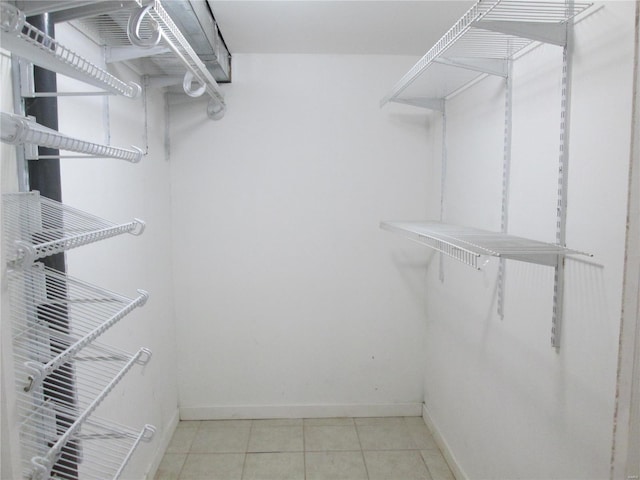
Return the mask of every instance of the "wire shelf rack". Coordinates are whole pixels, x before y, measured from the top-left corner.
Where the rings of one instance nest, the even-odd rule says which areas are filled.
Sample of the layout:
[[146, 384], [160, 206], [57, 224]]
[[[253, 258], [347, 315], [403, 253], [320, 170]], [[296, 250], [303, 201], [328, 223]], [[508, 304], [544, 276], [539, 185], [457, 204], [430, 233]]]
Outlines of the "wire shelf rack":
[[[92, 16], [82, 19], [82, 24], [111, 49], [118, 48], [122, 58], [135, 61], [143, 65], [143, 70], [152, 77], [180, 78], [184, 92], [189, 96], [196, 97], [206, 94], [210, 98], [207, 110], [208, 116], [212, 119], [218, 119], [223, 116], [226, 108], [224, 97], [214, 77], [179, 29], [159, 0], [154, 0], [143, 6], [133, 1], [123, 2], [123, 7], [107, 13]], [[129, 52], [122, 53], [123, 48]]]
[[23, 462], [23, 469], [25, 478], [33, 477], [34, 468], [45, 479], [69, 478], [68, 474], [73, 473], [73, 477], [85, 480], [116, 480], [121, 478], [129, 459], [140, 444], [151, 442], [157, 429], [151, 425], [145, 425], [141, 430], [135, 430], [112, 421], [98, 418], [93, 416], [85, 421], [75, 434], [70, 436], [61, 450], [57, 461], [47, 474], [46, 456], [49, 450], [44, 445], [54, 445], [60, 440], [60, 429], [69, 429], [73, 424], [68, 420], [79, 417], [79, 411], [60, 406], [50, 401], [46, 401], [36, 408], [23, 424], [21, 439], [22, 446], [26, 453]]
[[381, 107], [390, 101], [421, 106], [429, 105], [426, 100], [443, 99], [484, 74], [507, 76], [507, 61], [534, 41], [539, 41], [562, 46], [566, 43], [566, 28], [569, 21], [589, 7], [591, 3], [578, 1], [566, 2], [562, 0], [533, 1], [511, 0], [479, 0], [444, 35], [400, 80], [381, 101]]
[[0, 111], [0, 137], [3, 142], [15, 145], [37, 145], [50, 148], [81, 153], [93, 157], [112, 158], [124, 160], [133, 163], [139, 162], [144, 154], [142, 149], [135, 147], [131, 149], [126, 149], [89, 142], [67, 136], [55, 130], [42, 126], [29, 118]]
[[82, 57], [27, 22], [24, 13], [8, 3], [2, 2], [0, 6], [0, 30], [2, 46], [17, 55], [44, 68], [79, 80], [105, 91], [131, 98], [137, 97], [141, 91], [141, 86], [134, 82], [126, 83]]
[[107, 290], [100, 288], [45, 267], [40, 263], [36, 263], [27, 268], [8, 271], [8, 278], [10, 305], [10, 313], [14, 327], [14, 339], [23, 338], [29, 341], [43, 337], [40, 331], [44, 326], [55, 331], [64, 333], [64, 337], [56, 348], [56, 352], [28, 361], [26, 367], [28, 374], [22, 378], [24, 391], [30, 390], [45, 378], [71, 359], [79, 352], [135, 309], [144, 305], [148, 298], [148, 292], [138, 289], [139, 297], [129, 298]]
[[28, 266], [36, 260], [50, 255], [125, 233], [140, 235], [144, 230], [145, 225], [142, 220], [136, 219], [129, 223], [117, 224], [41, 196], [35, 192], [4, 194], [2, 198], [3, 212], [3, 232], [8, 266]]
[[383, 229], [430, 247], [467, 265], [479, 270], [493, 257], [517, 260], [532, 263], [553, 266], [557, 264], [559, 256], [570, 254], [590, 255], [589, 254], [558, 245], [506, 234], [438, 222], [381, 222], [380, 227]]
[[[132, 368], [135, 364], [144, 365], [151, 359], [151, 350], [142, 348], [132, 355], [114, 348], [93, 343], [87, 346], [80, 352], [52, 372], [39, 383], [32, 386], [26, 391], [18, 379], [18, 412], [22, 423], [21, 433], [24, 449], [23, 455], [27, 456], [33, 470], [28, 477], [34, 480], [52, 478], [51, 470], [55, 468], [65, 468], [66, 463], [59, 461], [64, 452], [102, 402]], [[20, 379], [31, 370], [30, 362], [43, 363], [55, 357], [59, 349], [64, 348], [72, 342], [73, 338], [56, 325], [50, 325], [40, 322], [37, 328], [30, 328], [28, 338], [24, 336], [14, 337], [13, 342], [16, 378]], [[45, 406], [53, 407], [54, 415], [40, 420], [40, 428], [33, 430], [26, 426], [32, 418], [39, 418]], [[42, 436], [53, 430], [56, 435], [56, 443], [48, 443]], [[33, 449], [41, 450], [34, 459]]]

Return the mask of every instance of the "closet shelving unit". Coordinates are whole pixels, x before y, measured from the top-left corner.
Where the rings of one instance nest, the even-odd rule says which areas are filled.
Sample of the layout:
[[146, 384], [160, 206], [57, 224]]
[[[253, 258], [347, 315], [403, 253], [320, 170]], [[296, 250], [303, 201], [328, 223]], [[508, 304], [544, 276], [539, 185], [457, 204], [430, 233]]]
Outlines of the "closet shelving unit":
[[[41, 196], [36, 191], [2, 195], [3, 238], [8, 281], [16, 389], [16, 412], [20, 420], [21, 453], [24, 479], [117, 479], [124, 475], [124, 469], [139, 444], [152, 440], [156, 429], [150, 425], [132, 429], [98, 417], [107, 410], [100, 407], [125, 376], [147, 364], [152, 356], [149, 349], [143, 347], [132, 353], [99, 343], [113, 327], [147, 301], [148, 293], [140, 289], [136, 297], [127, 297], [98, 287], [45, 267], [36, 260], [125, 233], [140, 235], [146, 226], [139, 218], [127, 223], [115, 223]], [[81, 22], [94, 28], [105, 38], [115, 39], [108, 57], [155, 67], [152, 74], [167, 78], [157, 84], [171, 85], [179, 74], [185, 93], [191, 96], [209, 95], [208, 116], [217, 120], [224, 114], [225, 104], [216, 82], [159, 2], [124, 1], [120, 2], [86, 2], [82, 1], [20, 2], [25, 8], [54, 9], [56, 17]], [[135, 98], [143, 90], [136, 82], [125, 82], [87, 60], [28, 23], [25, 17], [36, 12], [22, 11], [3, 1], [0, 5], [0, 30], [2, 46], [20, 59], [20, 97], [55, 96], [74, 92], [32, 92], [27, 78], [33, 64], [80, 81], [98, 90], [76, 94], [107, 94]], [[140, 160], [143, 151], [136, 147], [128, 149], [88, 142], [52, 130], [23, 115], [1, 112], [2, 142], [24, 147], [22, 159], [64, 158], [58, 155], [45, 157], [34, 154], [36, 145], [71, 152], [84, 156], [120, 159], [134, 163]]]
[[[497, 76], [505, 78], [505, 125], [501, 232], [492, 232], [469, 227], [430, 221], [381, 221], [381, 228], [423, 244], [479, 270], [492, 257], [500, 258], [498, 293], [498, 313], [503, 317], [505, 258], [555, 267], [554, 284], [554, 300], [551, 341], [553, 347], [559, 347], [564, 277], [564, 259], [566, 255], [584, 253], [565, 247], [567, 147], [568, 105], [570, 77], [569, 50], [570, 24], [575, 16], [585, 11], [592, 3], [569, 0], [530, 1], [526, 0], [478, 0], [400, 80], [380, 102], [381, 107], [390, 101], [440, 111], [446, 124], [446, 100], [486, 76]], [[563, 56], [560, 132], [560, 141], [556, 243], [547, 243], [515, 236], [508, 234], [508, 194], [511, 145], [511, 62], [528, 47], [539, 42], [561, 47]], [[446, 149], [443, 144], [443, 169], [442, 188], [444, 193], [444, 177], [446, 170]], [[441, 204], [441, 217], [444, 208]]]
[[[3, 232], [6, 249], [19, 252], [25, 245], [37, 253], [26, 260], [18, 254], [13, 255], [7, 274], [17, 397], [17, 410], [21, 423], [20, 435], [24, 478], [32, 480], [59, 478], [118, 478], [137, 446], [152, 439], [155, 429], [150, 424], [137, 431], [96, 419], [94, 413], [120, 381], [137, 365], [145, 366], [151, 357], [151, 351], [145, 347], [132, 354], [95, 341], [133, 311], [147, 302], [148, 293], [138, 289], [138, 297], [131, 298], [95, 286], [48, 268], [33, 260], [102, 239], [101, 234], [112, 235], [110, 224], [98, 218], [40, 197], [37, 192], [9, 194], [3, 196]], [[27, 243], [25, 238], [39, 241]], [[141, 225], [134, 222], [133, 229]], [[56, 240], [40, 242], [51, 238]]]
[[39, 195], [39, 192], [32, 192], [8, 194], [3, 195], [3, 229], [8, 265], [12, 267], [25, 266], [47, 256], [125, 233], [139, 235], [144, 231], [145, 223], [138, 218], [127, 223], [117, 224]]
[[[65, 135], [55, 130], [42, 126], [30, 118], [4, 112], [0, 112], [0, 135], [3, 142], [16, 145], [33, 146], [40, 146], [79, 153], [92, 157], [121, 159], [133, 163], [139, 162], [144, 154], [143, 150], [137, 147], [128, 149], [99, 144], [82, 140]], [[25, 158], [29, 160], [44, 159], [34, 152], [29, 154], [25, 153]]]

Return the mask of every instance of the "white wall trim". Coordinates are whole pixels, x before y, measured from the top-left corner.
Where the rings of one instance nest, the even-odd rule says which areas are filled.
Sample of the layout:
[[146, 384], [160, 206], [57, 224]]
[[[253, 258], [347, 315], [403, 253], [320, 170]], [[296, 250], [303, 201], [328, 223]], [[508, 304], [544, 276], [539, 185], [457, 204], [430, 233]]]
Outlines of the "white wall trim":
[[310, 405], [242, 405], [234, 406], [230, 405], [216, 406], [180, 407], [180, 420], [250, 419], [289, 418], [316, 418], [339, 417], [376, 417], [399, 416], [420, 416], [422, 411], [422, 403], [405, 403], [401, 404], [364, 404]]
[[162, 435], [162, 436], [153, 440], [157, 447], [153, 455], [153, 458], [145, 476], [145, 480], [149, 480], [154, 479], [155, 476], [162, 460], [180, 420], [179, 411], [177, 408], [173, 415], [165, 428], [159, 431]]
[[429, 429], [435, 441], [439, 448], [456, 480], [468, 480], [469, 478], [462, 469], [457, 460], [454, 453], [448, 444], [446, 440], [434, 422], [429, 413], [425, 404], [422, 405], [422, 418]]

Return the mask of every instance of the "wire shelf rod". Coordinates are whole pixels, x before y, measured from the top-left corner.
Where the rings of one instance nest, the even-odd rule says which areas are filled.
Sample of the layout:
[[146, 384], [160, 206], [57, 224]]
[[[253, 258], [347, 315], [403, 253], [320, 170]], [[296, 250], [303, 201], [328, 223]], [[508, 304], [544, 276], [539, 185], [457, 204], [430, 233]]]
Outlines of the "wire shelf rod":
[[[152, 3], [141, 9], [132, 16], [129, 22], [128, 31], [130, 41], [135, 45], [139, 46], [156, 47], [161, 38], [180, 61], [187, 72], [184, 79], [183, 86], [186, 94], [196, 97], [206, 92], [210, 96], [209, 116], [215, 120], [221, 117], [226, 107], [225, 101], [216, 81], [177, 27], [159, 0], [154, 0]], [[150, 17], [157, 28], [157, 32], [153, 32], [150, 38], [143, 38], [140, 33], [140, 26], [144, 24], [143, 20], [146, 15]], [[195, 89], [191, 84], [194, 79], [198, 85]]]
[[1, 123], [0, 134], [3, 142], [16, 145], [31, 144], [57, 149], [87, 154], [93, 157], [115, 158], [135, 163], [139, 162], [143, 155], [143, 150], [137, 147], [132, 147], [132, 150], [89, 142], [67, 136], [55, 130], [45, 127], [26, 117], [0, 111], [0, 119]]
[[112, 93], [131, 98], [137, 97], [141, 92], [141, 86], [134, 82], [126, 83], [90, 62], [61, 44], [53, 38], [28, 23], [23, 12], [3, 1], [0, 5], [0, 33], [3, 47], [16, 54], [46, 69], [74, 78]]
[[[15, 345], [14, 359], [19, 363], [16, 378], [19, 390], [27, 394], [32, 391], [37, 391], [46, 383], [60, 385], [59, 400], [70, 405], [77, 401], [80, 394], [82, 398], [90, 398], [101, 391], [105, 383], [116, 374], [121, 364], [129, 358], [130, 354], [126, 352], [119, 352], [110, 347], [105, 347], [95, 343], [88, 346], [79, 354], [52, 370], [47, 372], [41, 368], [42, 361], [56, 356], [58, 346], [63, 349], [70, 341], [64, 336], [42, 329], [42, 343], [29, 342], [29, 346], [21, 345]], [[147, 363], [151, 355], [149, 351], [142, 349], [143, 356], [138, 357], [137, 362], [142, 365]], [[69, 390], [64, 387], [70, 376], [75, 376], [74, 385], [69, 385]], [[43, 342], [45, 338], [54, 346], [53, 350]]]

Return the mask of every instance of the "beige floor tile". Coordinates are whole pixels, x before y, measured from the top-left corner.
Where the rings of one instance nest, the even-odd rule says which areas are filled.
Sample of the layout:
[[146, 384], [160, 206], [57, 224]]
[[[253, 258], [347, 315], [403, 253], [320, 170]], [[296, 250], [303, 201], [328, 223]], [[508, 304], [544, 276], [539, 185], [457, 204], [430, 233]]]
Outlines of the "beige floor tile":
[[305, 446], [304, 444], [305, 451], [337, 451], [360, 450], [360, 443], [355, 426], [309, 426], [304, 428]]
[[306, 476], [306, 480], [367, 480], [367, 474], [362, 453], [360, 451], [354, 452], [339, 452], [309, 452], [305, 453]]
[[253, 427], [262, 427], [285, 426], [303, 426], [303, 419], [292, 419], [284, 418], [282, 419], [261, 419], [253, 421]]
[[433, 479], [434, 480], [455, 480], [455, 478], [442, 454], [438, 449], [437, 451], [431, 450], [422, 450], [421, 452], [422, 456]]
[[304, 418], [304, 426], [353, 426], [354, 422], [353, 418], [349, 417], [330, 417], [326, 418]]
[[200, 421], [200, 430], [209, 430], [223, 428], [249, 428], [252, 426], [253, 420], [209, 420], [205, 421]]
[[303, 428], [300, 426], [278, 426], [274, 427], [252, 427], [249, 441], [248, 452], [299, 452], [303, 451]]
[[197, 433], [191, 445], [190, 453], [245, 453], [247, 448], [251, 429], [244, 427], [230, 427], [228, 428], [200, 428]]
[[406, 424], [403, 417], [361, 417], [354, 419], [356, 426], [380, 426], [391, 427], [406, 426]]
[[198, 428], [201, 422], [200, 420], [182, 420], [178, 422], [177, 428]]
[[364, 457], [369, 477], [370, 480], [432, 480], [419, 451], [414, 450], [412, 451], [367, 451], [363, 452]]
[[290, 452], [278, 453], [249, 453], [246, 457], [242, 480], [304, 480], [305, 476], [304, 467], [304, 454], [301, 452], [294, 453]]
[[438, 450], [438, 447], [430, 431], [427, 426], [423, 423], [422, 425], [416, 424], [411, 424], [407, 427], [412, 438], [418, 449], [425, 450]]
[[415, 417], [403, 417], [405, 422], [408, 426], [416, 425], [421, 426], [426, 426], [426, 425], [422, 417], [418, 416], [413, 416]]
[[406, 450], [417, 449], [417, 446], [412, 437], [407, 426], [403, 423], [394, 425], [390, 423], [386, 425], [368, 425], [358, 426], [357, 430], [361, 445], [363, 450]]
[[198, 430], [198, 426], [194, 425], [184, 426], [179, 424], [175, 431], [167, 448], [166, 453], [188, 453]]
[[166, 453], [163, 457], [153, 480], [178, 480], [181, 471], [187, 456], [187, 453]]
[[182, 469], [179, 480], [241, 480], [245, 456], [245, 454], [189, 454]]

